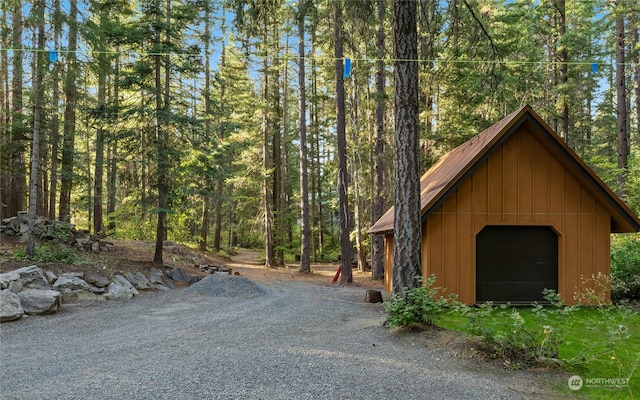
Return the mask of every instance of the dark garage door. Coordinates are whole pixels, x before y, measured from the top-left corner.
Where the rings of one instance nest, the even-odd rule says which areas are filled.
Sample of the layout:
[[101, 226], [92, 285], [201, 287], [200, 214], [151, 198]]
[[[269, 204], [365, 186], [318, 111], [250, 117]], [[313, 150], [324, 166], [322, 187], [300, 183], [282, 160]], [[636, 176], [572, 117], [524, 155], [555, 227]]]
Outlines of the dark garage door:
[[487, 226], [476, 236], [476, 303], [482, 303], [489, 301], [500, 303], [508, 302], [517, 303], [529, 303], [533, 301], [544, 301], [542, 294], [543, 288], [558, 290], [558, 237], [550, 227], [530, 226]]

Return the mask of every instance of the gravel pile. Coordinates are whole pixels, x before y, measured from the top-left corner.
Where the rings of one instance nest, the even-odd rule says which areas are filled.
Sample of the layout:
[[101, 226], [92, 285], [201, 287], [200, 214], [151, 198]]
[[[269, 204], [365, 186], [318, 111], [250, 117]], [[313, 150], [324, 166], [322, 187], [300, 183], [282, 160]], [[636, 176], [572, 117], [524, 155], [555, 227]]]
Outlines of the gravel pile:
[[256, 283], [242, 276], [236, 276], [220, 273], [216, 273], [206, 277], [194, 284], [183, 291], [188, 294], [196, 294], [211, 297], [227, 297], [252, 298], [258, 296], [262, 296], [267, 293], [265, 289]]
[[[261, 287], [241, 278], [214, 275], [189, 289], [143, 295], [128, 301], [117, 300], [89, 305], [63, 305], [56, 315], [26, 318], [17, 323], [3, 323], [0, 329], [0, 399], [56, 400], [117, 399], [190, 400], [213, 399], [457, 399], [540, 399], [564, 396], [549, 389], [552, 385], [566, 385], [567, 376], [546, 376], [524, 371], [512, 371], [455, 354], [454, 350], [431, 340], [424, 334], [409, 334], [387, 329], [381, 326], [387, 315], [381, 305], [364, 303], [365, 289], [360, 287], [322, 286], [311, 283], [265, 281]], [[228, 297], [235, 290], [241, 297]]]

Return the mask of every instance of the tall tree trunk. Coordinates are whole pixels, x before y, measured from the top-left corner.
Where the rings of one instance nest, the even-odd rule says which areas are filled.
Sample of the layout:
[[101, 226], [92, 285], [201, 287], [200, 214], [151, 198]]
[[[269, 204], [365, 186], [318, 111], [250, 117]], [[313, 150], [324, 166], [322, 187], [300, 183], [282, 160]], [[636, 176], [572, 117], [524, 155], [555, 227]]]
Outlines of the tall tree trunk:
[[310, 245], [311, 237], [309, 204], [308, 171], [308, 160], [306, 122], [306, 94], [305, 71], [305, 29], [304, 25], [306, 12], [306, 0], [298, 0], [298, 37], [299, 41], [298, 50], [298, 75], [299, 97], [299, 123], [300, 157], [300, 180], [301, 214], [301, 245], [300, 272], [306, 273], [310, 273]]
[[421, 275], [420, 255], [421, 251], [421, 237], [419, 151], [418, 100], [418, 64], [412, 61], [418, 58], [417, 45], [416, 3], [412, 1], [393, 0], [394, 63], [395, 141], [395, 155], [394, 159], [395, 173], [394, 253], [393, 258], [393, 293], [405, 296], [405, 288], [414, 288], [417, 284], [416, 277]]
[[[111, 142], [109, 162], [108, 181], [107, 206], [107, 215], [108, 221], [107, 230], [109, 234], [114, 234], [116, 228], [115, 215], [114, 217], [116, 202], [117, 165], [118, 155], [118, 149], [117, 145], [118, 141], [117, 137], [113, 137]], [[116, 54], [115, 59], [114, 76], [114, 89], [113, 94], [114, 112], [114, 120], [116, 127], [119, 122], [119, 88], [120, 82], [119, 73], [120, 65], [119, 56]], [[116, 53], [119, 52], [116, 48]]]
[[[9, 192], [10, 170], [10, 158], [7, 157], [10, 144], [11, 134], [10, 126], [11, 120], [10, 115], [11, 111], [9, 94], [10, 90], [9, 75], [9, 59], [7, 51], [0, 51], [0, 155], [0, 187], [0, 221], [5, 218], [4, 212], [6, 208], [5, 203], [8, 200], [6, 196]], [[10, 30], [8, 24], [10, 21], [5, 18], [0, 18], [0, 46], [10, 48], [11, 44], [9, 38], [9, 34]]]
[[[626, 196], [626, 179], [629, 150], [627, 123], [626, 90], [625, 63], [625, 32], [624, 13], [619, 12], [616, 21], [615, 29], [616, 57], [616, 82], [617, 104], [617, 134], [618, 172], [618, 194], [623, 200]], [[616, 8], [621, 7], [621, 0], [616, 1]]]
[[77, 0], [69, 0], [69, 32], [67, 61], [68, 62], [64, 86], [65, 100], [62, 153], [61, 166], [61, 179], [60, 196], [58, 212], [58, 219], [62, 221], [70, 221], [70, 203], [73, 173], [76, 120], [76, 82], [78, 73], [76, 59], [78, 24], [77, 22], [78, 12]]
[[23, 103], [23, 61], [22, 40], [23, 22], [22, 5], [20, 1], [13, 0], [12, 30], [12, 45], [14, 52], [12, 63], [12, 114], [11, 135], [8, 145], [9, 149], [8, 158], [10, 162], [8, 192], [3, 197], [7, 209], [2, 214], [9, 216], [14, 216], [25, 209], [26, 189], [26, 169], [24, 157], [26, 142]]
[[347, 159], [345, 101], [343, 51], [343, 38], [342, 3], [336, 1], [334, 13], [335, 57], [336, 95], [336, 128], [338, 160], [338, 181], [339, 213], [341, 256], [341, 265], [342, 271], [340, 282], [344, 284], [352, 281], [352, 269], [351, 265], [352, 251], [352, 247], [350, 237], [351, 223], [350, 214], [348, 203], [348, 186]]
[[[269, 66], [267, 57], [265, 56], [263, 63], [264, 76], [263, 79], [263, 104], [264, 108], [262, 112], [263, 156], [263, 197], [265, 232], [265, 267], [269, 268], [273, 268], [274, 249], [272, 239], [272, 222], [271, 201], [269, 171], [271, 164], [269, 154], [269, 121], [267, 108], [269, 96], [269, 85], [268, 72]], [[266, 40], [267, 36], [266, 33], [264, 39]]]
[[560, 76], [559, 78], [561, 87], [558, 91], [558, 97], [559, 103], [556, 108], [560, 115], [560, 135], [568, 144], [569, 140], [569, 95], [567, 87], [568, 79], [568, 46], [566, 36], [567, 23], [566, 20], [566, 9], [565, 0], [557, 0], [555, 7], [558, 12], [558, 26], [560, 46], [557, 50], [558, 56], [558, 61], [560, 65], [559, 72]]
[[[214, 241], [213, 246], [216, 251], [220, 251], [221, 247], [222, 219], [222, 208], [224, 192], [224, 180], [222, 176], [217, 178], [216, 191], [215, 217]], [[231, 220], [229, 223], [231, 224]]]
[[107, 65], [106, 54], [100, 54], [98, 57], [98, 86], [97, 111], [99, 123], [96, 131], [94, 179], [93, 202], [93, 230], [94, 234], [104, 234], [105, 232], [103, 217], [103, 203], [104, 149], [104, 130], [106, 123], [105, 113], [106, 95], [106, 83]]
[[[385, 147], [384, 134], [385, 100], [385, 67], [384, 63], [385, 39], [384, 21], [385, 11], [385, 0], [377, 0], [377, 9], [378, 27], [376, 37], [376, 45], [377, 55], [375, 79], [376, 93], [375, 126], [375, 150], [376, 154], [375, 159], [374, 200], [372, 214], [372, 222], [374, 223], [385, 213], [384, 206], [385, 199], [384, 194], [384, 151]], [[384, 240], [382, 235], [375, 234], [372, 238], [372, 277], [375, 281], [384, 279]]]
[[633, 55], [633, 63], [635, 66], [634, 77], [636, 117], [636, 126], [637, 130], [636, 133], [637, 137], [636, 140], [639, 147], [640, 145], [640, 48], [638, 47], [640, 43], [639, 37], [640, 25], [640, 16], [636, 15], [631, 26], [632, 42], [631, 48], [636, 49]]
[[[282, 108], [282, 136], [280, 146], [280, 152], [281, 156], [279, 168], [280, 172], [279, 189], [280, 193], [279, 200], [279, 216], [278, 220], [279, 226], [279, 239], [280, 243], [278, 253], [278, 264], [281, 268], [285, 266], [285, 247], [291, 248], [284, 243], [291, 243], [285, 240], [288, 230], [286, 225], [287, 217], [287, 213], [290, 195], [288, 181], [288, 148], [287, 144], [288, 140], [288, 85], [289, 81], [288, 76], [288, 62], [285, 58], [284, 65], [283, 93]], [[289, 54], [289, 36], [287, 35], [285, 48], [284, 50], [285, 54]]]
[[[204, 40], [205, 68], [204, 72], [205, 76], [204, 99], [205, 123], [205, 134], [206, 140], [210, 140], [211, 136], [211, 116], [210, 93], [210, 83], [211, 79], [210, 62], [210, 43], [211, 39], [210, 28], [210, 2], [205, 3], [205, 14], [204, 21], [205, 25], [204, 32]], [[211, 178], [206, 178], [205, 189], [201, 195], [202, 199], [202, 207], [200, 231], [199, 248], [202, 251], [206, 251], [208, 238], [210, 215], [210, 202], [211, 194], [209, 190], [211, 186]]]
[[[58, 151], [60, 138], [59, 131], [59, 119], [60, 87], [60, 76], [61, 62], [56, 62], [53, 67], [52, 74], [52, 95], [53, 111], [51, 116], [50, 133], [51, 156], [49, 198], [49, 203], [48, 218], [53, 221], [56, 217], [56, 204], [58, 176]], [[60, 0], [54, 0], [54, 48], [57, 49], [60, 47], [60, 40], [62, 29], [62, 16], [60, 10]]]
[[[169, 165], [168, 152], [168, 121], [170, 110], [169, 100], [170, 98], [169, 88], [170, 80], [170, 56], [167, 52], [165, 56], [165, 84], [163, 89], [161, 82], [161, 55], [155, 56], [156, 119], [157, 148], [158, 164], [157, 178], [158, 192], [158, 211], [156, 231], [156, 241], [154, 259], [155, 263], [163, 263], [163, 243], [166, 238], [166, 218], [167, 214], [169, 189], [168, 180]], [[167, 0], [165, 8], [166, 27], [165, 28], [166, 43], [171, 43], [170, 29], [171, 17], [171, 5], [170, 0]], [[156, 31], [156, 45], [160, 46], [160, 31]], [[162, 103], [162, 96], [164, 93], [164, 106]], [[156, 19], [159, 23], [159, 10]]]
[[[34, 67], [33, 91], [35, 96], [33, 120], [33, 129], [30, 166], [28, 222], [28, 239], [25, 254], [29, 259], [33, 258], [35, 251], [35, 226], [37, 215], [39, 174], [40, 174], [40, 144], [43, 91], [42, 84], [44, 72], [43, 57], [44, 59], [44, 52], [34, 52], [35, 61]], [[37, 37], [37, 46], [42, 50], [45, 46], [45, 32], [44, 28], [45, 0], [38, 0], [34, 3], [36, 18], [38, 22]]]
[[280, 71], [277, 66], [274, 71], [273, 95], [272, 124], [272, 157], [271, 168], [273, 172], [272, 189], [272, 202], [274, 222], [274, 233], [273, 240], [275, 249], [274, 256], [274, 266], [279, 267], [283, 266], [284, 257], [283, 248], [283, 223], [284, 213], [282, 207], [283, 204], [282, 199], [283, 195], [282, 184], [283, 180], [282, 176], [283, 164], [282, 160], [281, 119], [283, 113], [283, 109], [280, 104]]
[[357, 83], [356, 73], [352, 71], [350, 80], [352, 85], [351, 96], [351, 120], [353, 123], [353, 137], [354, 147], [351, 165], [353, 173], [353, 202], [354, 206], [353, 223], [353, 227], [355, 231], [355, 240], [356, 256], [358, 271], [363, 272], [366, 268], [366, 251], [362, 237], [363, 212], [363, 208], [361, 204], [360, 187], [360, 176], [359, 172], [362, 168], [362, 163], [359, 149], [361, 148], [359, 139], [360, 133], [358, 128], [360, 123], [359, 112], [359, 98], [360, 96]]

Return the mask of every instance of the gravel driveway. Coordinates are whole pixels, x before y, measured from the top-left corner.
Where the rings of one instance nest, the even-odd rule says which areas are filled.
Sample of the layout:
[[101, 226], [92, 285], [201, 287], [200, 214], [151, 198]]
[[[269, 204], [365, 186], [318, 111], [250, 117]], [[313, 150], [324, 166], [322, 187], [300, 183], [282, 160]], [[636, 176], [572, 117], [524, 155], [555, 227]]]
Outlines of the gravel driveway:
[[422, 334], [404, 334], [381, 327], [385, 316], [382, 305], [363, 303], [364, 289], [359, 287], [325, 286], [307, 282], [266, 281], [258, 284], [230, 276], [201, 283], [199, 287], [145, 295], [126, 301], [112, 301], [89, 304], [65, 304], [56, 315], [29, 318], [1, 325], [0, 399], [360, 399], [486, 399], [547, 398], [556, 396], [543, 375], [497, 368], [473, 359], [456, 357], [453, 351], [434, 344]]

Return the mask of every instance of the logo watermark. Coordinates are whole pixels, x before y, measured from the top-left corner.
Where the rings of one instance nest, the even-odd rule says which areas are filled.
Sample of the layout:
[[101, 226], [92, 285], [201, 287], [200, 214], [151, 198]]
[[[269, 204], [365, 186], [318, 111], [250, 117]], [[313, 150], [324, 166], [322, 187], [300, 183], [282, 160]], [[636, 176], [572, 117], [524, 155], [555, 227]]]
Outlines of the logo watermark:
[[575, 391], [580, 390], [583, 386], [583, 378], [577, 375], [573, 375], [575, 376], [571, 376], [568, 380], [568, 385], [570, 389]]
[[576, 391], [582, 389], [583, 387], [590, 388], [623, 388], [629, 386], [629, 378], [589, 378], [587, 377], [583, 378], [577, 375], [569, 377], [567, 382], [570, 389]]

